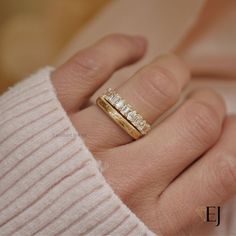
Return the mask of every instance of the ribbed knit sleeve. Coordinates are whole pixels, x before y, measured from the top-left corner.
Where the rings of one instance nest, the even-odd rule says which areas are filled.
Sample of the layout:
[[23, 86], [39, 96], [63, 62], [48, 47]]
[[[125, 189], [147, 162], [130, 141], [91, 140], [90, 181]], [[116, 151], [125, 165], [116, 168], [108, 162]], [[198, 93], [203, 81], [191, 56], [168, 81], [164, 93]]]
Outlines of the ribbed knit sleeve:
[[80, 136], [74, 128], [58, 100], [50, 79], [51, 68], [45, 68], [26, 80], [18, 84], [0, 97], [0, 236], [15, 235], [40, 235], [44, 236], [57, 235], [90, 235], [94, 236], [107, 235], [121, 236], [154, 235], [126, 206], [115, 194], [100, 172], [96, 161], [84, 144]]

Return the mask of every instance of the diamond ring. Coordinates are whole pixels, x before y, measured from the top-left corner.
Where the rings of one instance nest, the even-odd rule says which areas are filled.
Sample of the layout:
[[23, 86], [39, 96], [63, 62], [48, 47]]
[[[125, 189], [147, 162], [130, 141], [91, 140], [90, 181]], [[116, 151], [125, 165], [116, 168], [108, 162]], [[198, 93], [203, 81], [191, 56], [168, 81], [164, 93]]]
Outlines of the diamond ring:
[[99, 97], [98, 98], [96, 102], [99, 107], [107, 114], [124, 130], [129, 134], [132, 138], [137, 139], [145, 135], [150, 131], [151, 127], [145, 119], [129, 104], [119, 95], [116, 91], [109, 88], [105, 94]]

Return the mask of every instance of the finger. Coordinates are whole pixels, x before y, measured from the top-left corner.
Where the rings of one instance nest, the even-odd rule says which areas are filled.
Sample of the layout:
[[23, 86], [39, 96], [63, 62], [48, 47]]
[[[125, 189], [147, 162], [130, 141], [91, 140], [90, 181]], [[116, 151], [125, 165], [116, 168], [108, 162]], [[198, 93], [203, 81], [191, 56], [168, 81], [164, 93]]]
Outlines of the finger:
[[[191, 94], [188, 100], [174, 113], [156, 127], [146, 136], [141, 139], [129, 144], [129, 147], [125, 146], [118, 147], [116, 152], [119, 157], [111, 159], [105, 158], [103, 161], [116, 166], [126, 166], [127, 173], [118, 177], [119, 170], [110, 172], [111, 178], [119, 178], [120, 181], [126, 184], [129, 180], [126, 180], [126, 175], [130, 175], [130, 181], [136, 179], [136, 182], [146, 184], [150, 182], [156, 182], [150, 187], [156, 188], [156, 192], [160, 193], [189, 165], [193, 162], [216, 142], [221, 133], [222, 125], [225, 114], [225, 106], [221, 97], [211, 90], [198, 90]], [[106, 173], [109, 175], [109, 168]], [[143, 181], [145, 175], [145, 183]]]
[[152, 63], [139, 71], [129, 80], [118, 89], [118, 93], [128, 101], [149, 123], [153, 123], [156, 119], [177, 102], [178, 99], [182, 90], [189, 80], [190, 76], [190, 72], [187, 66], [184, 62], [174, 55], [169, 54], [158, 58]]
[[[160, 223], [165, 222], [165, 228], [162, 229], [163, 235], [171, 235], [172, 230], [178, 230], [172, 232], [177, 232], [184, 228], [191, 227], [191, 225], [204, 224], [200, 217], [196, 214], [196, 210], [203, 206], [218, 206], [234, 195], [236, 192], [236, 149], [235, 142], [236, 116], [227, 119], [224, 126], [223, 134], [215, 146], [199, 160], [188, 169], [168, 187], [159, 200], [158, 205], [158, 212]], [[172, 225], [178, 226], [178, 229], [173, 229]], [[170, 232], [165, 234], [166, 230], [171, 230]], [[166, 222], [170, 222], [172, 223], [167, 225]], [[165, 217], [169, 217], [167, 221]], [[182, 213], [184, 209], [184, 215]]]
[[[189, 71], [184, 63], [174, 55], [167, 55], [159, 58], [149, 65], [148, 65], [138, 72], [130, 79], [119, 88], [117, 89], [119, 94], [141, 114], [147, 120], [152, 123], [164, 112], [168, 109], [177, 101], [181, 91], [189, 79]], [[131, 141], [131, 137], [122, 130], [99, 109], [95, 105], [81, 112], [79, 112], [77, 118], [75, 118], [75, 125], [81, 133], [86, 133], [86, 138], [89, 144], [102, 148], [107, 148], [116, 146], [127, 143]], [[89, 128], [92, 123], [96, 130]], [[76, 119], [80, 121], [77, 125], [76, 123]], [[93, 144], [88, 140], [93, 139]]]
[[115, 34], [104, 38], [92, 46], [79, 52], [67, 62], [56, 70], [52, 75], [52, 80], [58, 94], [58, 96], [62, 104], [67, 111], [75, 111], [109, 78], [114, 71], [124, 66], [139, 60], [144, 54], [146, 46], [145, 38]]

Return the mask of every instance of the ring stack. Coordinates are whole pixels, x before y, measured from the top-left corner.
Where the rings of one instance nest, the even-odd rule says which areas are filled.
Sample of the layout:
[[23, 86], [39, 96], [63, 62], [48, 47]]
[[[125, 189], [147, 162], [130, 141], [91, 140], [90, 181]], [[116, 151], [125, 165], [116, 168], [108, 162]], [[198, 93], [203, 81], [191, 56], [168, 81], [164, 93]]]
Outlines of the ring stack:
[[97, 102], [96, 100], [98, 106], [107, 114], [122, 128], [129, 134], [132, 138], [137, 139], [147, 134], [151, 127], [145, 119], [129, 104], [119, 95], [116, 91], [109, 88], [105, 94], [99, 97], [98, 96]]

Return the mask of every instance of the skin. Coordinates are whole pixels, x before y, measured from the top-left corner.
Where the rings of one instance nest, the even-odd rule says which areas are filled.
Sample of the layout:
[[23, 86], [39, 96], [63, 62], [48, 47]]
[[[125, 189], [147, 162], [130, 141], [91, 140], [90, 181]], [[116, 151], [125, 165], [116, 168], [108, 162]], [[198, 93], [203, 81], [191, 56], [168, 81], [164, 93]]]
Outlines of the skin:
[[[103, 168], [103, 174], [110, 185], [128, 207], [147, 225], [155, 232], [160, 235], [189, 235], [197, 228], [207, 226], [196, 213], [196, 209], [201, 206], [214, 205], [219, 205], [235, 194], [236, 186], [236, 175], [234, 171], [236, 167], [236, 148], [232, 138], [234, 136], [233, 131], [236, 127], [236, 116], [227, 117], [225, 113], [225, 104], [221, 97], [213, 91], [206, 89], [196, 90], [192, 92], [178, 109], [157, 125], [153, 126], [151, 132], [141, 139], [134, 141], [94, 104], [88, 102], [91, 97], [111, 76], [116, 70], [140, 60], [145, 53], [147, 43], [144, 38], [124, 35], [111, 35], [102, 39], [94, 45], [79, 52], [72, 58], [53, 73], [52, 80], [60, 101], [78, 132], [83, 136], [86, 144], [97, 160], [101, 161]], [[146, 119], [152, 124], [176, 103], [183, 89], [187, 85], [190, 78], [190, 71], [183, 61], [173, 55], [165, 55], [154, 60], [148, 65], [142, 68], [122, 85], [115, 89]]]

